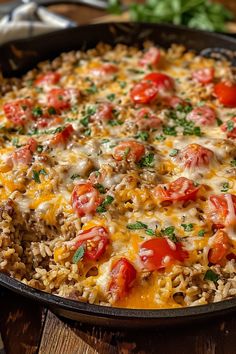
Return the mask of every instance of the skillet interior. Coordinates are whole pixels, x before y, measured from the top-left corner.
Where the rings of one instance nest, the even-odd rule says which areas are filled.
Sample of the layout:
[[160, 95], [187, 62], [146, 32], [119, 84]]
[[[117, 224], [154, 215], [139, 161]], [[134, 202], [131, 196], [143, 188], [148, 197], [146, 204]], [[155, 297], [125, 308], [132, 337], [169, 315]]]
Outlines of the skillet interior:
[[[148, 39], [161, 46], [168, 47], [172, 43], [184, 44], [189, 49], [193, 49], [207, 56], [220, 52], [231, 60], [236, 67], [236, 39], [223, 35], [189, 29], [180, 26], [151, 24], [129, 23], [107, 23], [105, 24], [90, 25], [67, 29], [25, 40], [20, 40], [4, 44], [0, 49], [0, 69], [6, 77], [18, 76], [30, 69], [40, 61], [56, 57], [62, 52], [78, 49], [86, 50], [95, 46], [100, 41], [114, 45], [118, 43], [141, 46], [142, 42]], [[42, 292], [29, 287], [3, 274], [0, 274], [0, 285], [12, 290], [29, 298], [39, 301], [48, 306], [56, 313], [65, 317], [95, 324], [132, 327], [164, 326], [182, 324], [195, 320], [200, 320], [226, 314], [236, 309], [236, 298], [212, 304], [179, 309], [151, 310], [135, 310], [104, 307], [66, 299]]]

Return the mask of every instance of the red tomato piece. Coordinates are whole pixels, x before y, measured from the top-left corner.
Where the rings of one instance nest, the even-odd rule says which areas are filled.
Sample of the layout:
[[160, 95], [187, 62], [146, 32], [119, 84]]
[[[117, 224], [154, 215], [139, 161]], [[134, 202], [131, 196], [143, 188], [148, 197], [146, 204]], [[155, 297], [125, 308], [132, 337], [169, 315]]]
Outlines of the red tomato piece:
[[160, 237], [151, 239], [142, 243], [139, 254], [141, 260], [143, 264], [144, 268], [150, 271], [158, 270], [169, 266], [177, 262], [183, 262], [188, 256], [188, 252], [184, 250], [181, 242], [175, 243], [165, 238]]
[[226, 232], [222, 231], [223, 230], [218, 230], [214, 236], [213, 235], [214, 239], [212, 246], [209, 251], [208, 255], [208, 259], [210, 263], [215, 264], [220, 264], [220, 263], [226, 255], [228, 253], [230, 246], [230, 240]]
[[125, 258], [120, 258], [119, 260], [115, 262], [112, 266], [111, 273], [111, 280], [109, 286], [109, 290], [111, 293], [114, 300], [116, 301], [125, 297], [130, 290], [136, 278], [136, 274], [137, 274], [136, 270], [132, 264]]
[[[211, 195], [209, 199], [210, 217], [214, 224], [222, 226], [223, 225], [227, 226], [236, 224], [236, 196], [231, 194], [221, 194], [219, 195]], [[220, 228], [222, 227], [217, 227]]]
[[79, 97], [79, 91], [73, 88], [69, 88], [65, 89], [61, 88], [55, 88], [50, 91], [47, 96], [48, 106], [55, 108], [58, 111], [68, 109], [74, 104], [76, 104]]
[[79, 235], [79, 239], [76, 243], [75, 247], [77, 249], [81, 246], [85, 247], [84, 248], [84, 259], [91, 260], [97, 260], [102, 257], [102, 256], [105, 252], [108, 244], [108, 233], [106, 229], [104, 227], [100, 226], [96, 226], [84, 231], [82, 231]]
[[21, 147], [14, 151], [9, 161], [12, 164], [17, 164], [19, 163], [24, 164], [26, 165], [31, 163], [32, 161], [33, 154], [36, 150], [37, 146], [37, 142], [35, 139], [31, 138], [32, 139], [29, 139], [28, 143], [22, 147]]
[[162, 103], [167, 106], [173, 108], [175, 108], [180, 105], [182, 106], [186, 105], [186, 102], [181, 98], [177, 96], [166, 96], [162, 98]]
[[195, 200], [200, 186], [195, 185], [193, 181], [188, 179], [189, 178], [181, 177], [176, 180], [172, 182], [166, 184], [162, 184], [158, 185], [155, 189], [155, 194], [157, 197], [161, 202], [166, 201], [180, 201]]
[[211, 161], [214, 157], [214, 153], [209, 149], [202, 146], [198, 144], [189, 144], [178, 154], [177, 159], [186, 168], [190, 169], [194, 169], [203, 167], [207, 167], [210, 165]]
[[159, 49], [155, 47], [150, 47], [144, 54], [142, 58], [140, 59], [139, 64], [142, 66], [150, 66], [154, 68], [157, 66], [161, 58], [161, 54]]
[[203, 84], [207, 84], [212, 82], [214, 78], [214, 68], [206, 68], [208, 67], [196, 70], [192, 73], [192, 77], [198, 81], [199, 82]]
[[112, 104], [107, 102], [104, 102], [99, 105], [95, 114], [91, 116], [92, 121], [93, 120], [101, 121], [108, 121], [112, 119], [113, 117], [113, 108], [114, 108]]
[[228, 107], [236, 107], [236, 84], [227, 84], [223, 82], [220, 82], [216, 84], [214, 88], [214, 93], [215, 95], [218, 99], [221, 104]]
[[93, 69], [92, 68], [91, 73], [96, 77], [101, 77], [105, 75], [111, 75], [117, 72], [118, 71], [118, 67], [115, 65], [111, 63], [106, 63], [101, 66]]
[[196, 124], [205, 125], [210, 126], [208, 125], [213, 125], [216, 121], [216, 114], [214, 110], [210, 107], [206, 105], [198, 107], [195, 108], [190, 112], [188, 114], [186, 118], [186, 119], [195, 123]]
[[143, 80], [150, 81], [156, 84], [159, 92], [173, 91], [174, 87], [174, 79], [169, 76], [165, 74], [156, 72], [152, 72], [152, 73], [146, 75], [143, 79]]
[[51, 85], [58, 83], [59, 79], [60, 81], [61, 75], [57, 72], [49, 72], [42, 74], [38, 75], [35, 81], [35, 84], [36, 86]]
[[139, 111], [138, 110], [137, 116], [136, 123], [139, 128], [143, 130], [155, 128], [157, 128], [162, 124], [162, 120], [155, 115], [151, 110], [147, 108], [144, 108]]
[[41, 117], [38, 119], [36, 124], [38, 128], [43, 128], [50, 127], [61, 124], [63, 121], [62, 117], [58, 116], [56, 117]]
[[132, 101], [135, 103], [144, 104], [154, 101], [157, 96], [158, 92], [158, 87], [156, 83], [152, 81], [148, 81], [142, 80], [142, 81], [134, 85], [134, 87], [132, 88], [130, 93]]
[[236, 139], [236, 117], [233, 117], [232, 119], [226, 122], [222, 125], [221, 126], [221, 130], [225, 132], [227, 132], [227, 137], [229, 138]]
[[70, 124], [64, 128], [53, 137], [51, 141], [51, 144], [55, 145], [60, 144], [65, 144], [67, 143], [74, 132], [74, 129], [72, 125]]
[[24, 126], [31, 121], [33, 117], [32, 114], [33, 102], [30, 98], [26, 98], [24, 99], [18, 99], [10, 102], [3, 105], [3, 109], [6, 116], [8, 120], [9, 120], [17, 126]]
[[128, 161], [133, 161], [137, 162], [141, 159], [145, 152], [145, 148], [144, 145], [135, 141], [123, 141], [125, 142], [121, 142], [115, 147], [113, 155], [114, 159], [118, 161], [123, 161], [121, 160]]
[[73, 190], [72, 195], [72, 207], [79, 217], [95, 213], [97, 207], [101, 204], [102, 200], [98, 191], [90, 182], [85, 182], [87, 183], [81, 183], [76, 185]]

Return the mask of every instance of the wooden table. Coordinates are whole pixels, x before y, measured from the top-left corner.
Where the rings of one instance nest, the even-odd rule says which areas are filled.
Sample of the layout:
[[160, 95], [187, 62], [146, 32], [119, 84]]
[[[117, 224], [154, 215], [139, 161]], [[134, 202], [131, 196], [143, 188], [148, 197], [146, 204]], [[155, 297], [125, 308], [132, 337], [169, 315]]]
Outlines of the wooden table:
[[[119, 330], [108, 328], [93, 327], [83, 324], [58, 318], [53, 313], [34, 302], [5, 290], [0, 293], [0, 328], [7, 354], [91, 354], [95, 353], [104, 354], [131, 354], [135, 353], [146, 354], [156, 353], [163, 354], [236, 354], [236, 320], [234, 315], [204, 323], [181, 328], [167, 328], [163, 330], [154, 329], [145, 331], [141, 330], [137, 331]], [[82, 7], [64, 5], [50, 7], [55, 11], [73, 19], [81, 24], [105, 14], [101, 11]], [[236, 13], [236, 2], [232, 0], [227, 2]]]

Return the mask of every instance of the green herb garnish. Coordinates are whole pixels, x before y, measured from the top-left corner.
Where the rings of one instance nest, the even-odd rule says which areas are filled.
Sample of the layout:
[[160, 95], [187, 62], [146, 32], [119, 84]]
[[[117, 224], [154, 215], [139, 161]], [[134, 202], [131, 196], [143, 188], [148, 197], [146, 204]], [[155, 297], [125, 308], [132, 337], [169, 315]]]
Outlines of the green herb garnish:
[[174, 157], [178, 154], [179, 150], [177, 149], [172, 149], [169, 154], [169, 156]]
[[102, 194], [104, 194], [106, 192], [105, 187], [101, 184], [98, 183], [93, 186]]
[[201, 229], [203, 230], [199, 230], [198, 235], [199, 237], [203, 237], [205, 234], [206, 233], [205, 230]]
[[112, 100], [113, 102], [116, 96], [113, 92], [112, 94], [110, 94], [106, 96], [108, 100], [112, 102]]
[[83, 255], [84, 256], [85, 251], [83, 246], [81, 245], [76, 251], [73, 256], [72, 261], [74, 263], [78, 263], [79, 260], [82, 259]]
[[136, 222], [131, 224], [127, 224], [127, 226], [126, 227], [131, 230], [147, 229], [148, 227], [148, 226], [140, 221], [138, 221]]
[[34, 170], [32, 172], [33, 175], [32, 178], [36, 183], [41, 183], [40, 177], [40, 173], [42, 175], [47, 175], [47, 172], [43, 169], [42, 169], [38, 171]]
[[171, 136], [176, 136], [177, 134], [176, 127], [172, 126], [164, 126], [163, 129], [163, 134]]
[[145, 230], [145, 233], [150, 236], [154, 236], [155, 235], [155, 231], [149, 228]]
[[230, 163], [232, 167], [236, 167], [236, 158], [232, 160], [231, 159]]
[[77, 179], [75, 178], [80, 178], [80, 175], [78, 174], [73, 174], [70, 178], [73, 180]]
[[207, 270], [204, 276], [204, 280], [214, 281], [212, 282], [216, 283], [218, 281], [219, 277], [219, 275], [210, 269], [208, 270]]
[[153, 167], [154, 165], [154, 153], [150, 153], [148, 154], [141, 158], [141, 159], [138, 164], [141, 167]]
[[52, 115], [56, 114], [56, 111], [54, 107], [50, 107], [48, 108], [48, 112], [51, 116]]
[[222, 184], [221, 192], [228, 192], [228, 191], [230, 187], [228, 182], [226, 182]]
[[107, 195], [104, 201], [97, 207], [96, 211], [99, 213], [107, 212], [106, 211], [106, 207], [113, 202], [114, 198], [112, 196], [108, 195]]
[[147, 141], [149, 137], [149, 133], [145, 131], [141, 131], [143, 132], [138, 132], [136, 136], [134, 137], [138, 139], [139, 139], [143, 141]]
[[184, 231], [189, 232], [193, 230], [194, 225], [191, 223], [189, 224], [181, 224], [181, 225], [184, 229]]
[[43, 112], [41, 108], [42, 107], [36, 106], [38, 107], [34, 107], [32, 110], [32, 114], [34, 117], [38, 117], [42, 116]]
[[228, 120], [226, 124], [227, 126], [227, 131], [231, 132], [232, 130], [233, 132], [234, 126], [234, 122], [230, 120], [229, 121]]

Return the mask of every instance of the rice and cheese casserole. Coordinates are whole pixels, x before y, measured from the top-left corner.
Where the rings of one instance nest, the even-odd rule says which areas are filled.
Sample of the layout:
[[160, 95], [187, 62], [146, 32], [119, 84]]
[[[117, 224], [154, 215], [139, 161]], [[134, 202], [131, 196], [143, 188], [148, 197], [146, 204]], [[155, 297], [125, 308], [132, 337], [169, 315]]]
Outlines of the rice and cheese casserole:
[[201, 57], [181, 46], [174, 45], [166, 51], [145, 42], [143, 50], [118, 44], [114, 49], [102, 43], [92, 50], [66, 53], [52, 61], [46, 61], [20, 79], [1, 79], [0, 120], [0, 270], [32, 287], [64, 297], [104, 305], [131, 308], [172, 308], [205, 304], [233, 297], [236, 293], [236, 89], [233, 69], [227, 61], [217, 61]]

